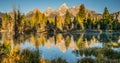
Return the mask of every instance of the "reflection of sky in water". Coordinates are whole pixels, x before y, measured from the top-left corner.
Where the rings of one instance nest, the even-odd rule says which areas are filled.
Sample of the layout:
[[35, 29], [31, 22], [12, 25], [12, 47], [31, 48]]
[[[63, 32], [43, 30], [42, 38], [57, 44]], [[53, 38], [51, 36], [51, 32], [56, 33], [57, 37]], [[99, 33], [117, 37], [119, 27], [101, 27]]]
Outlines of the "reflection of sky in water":
[[[72, 51], [77, 49], [78, 51], [76, 44], [77, 44], [74, 39], [77, 39], [75, 40], [79, 39], [90, 38], [91, 41], [93, 39], [90, 37], [94, 36], [97, 37], [96, 40], [98, 39], [101, 40], [106, 39], [104, 40], [108, 39], [112, 41], [116, 40], [117, 42], [118, 38], [117, 38], [120, 34], [112, 34], [112, 33], [110, 34], [106, 33], [108, 34], [95, 34], [89, 33], [91, 34], [86, 34], [86, 35], [84, 38], [83, 35], [79, 35], [79, 36], [75, 34], [75, 36], [73, 36], [71, 35], [69, 47], [68, 45], [68, 48], [66, 48], [65, 43], [65, 39], [62, 35], [58, 36], [57, 37], [61, 40], [60, 43], [58, 41], [55, 45], [55, 40], [52, 36], [51, 39], [47, 39], [47, 42], [45, 42], [44, 46], [37, 46], [39, 47], [35, 46], [36, 44], [39, 45], [39, 43], [33, 42], [31, 42], [27, 41], [27, 40], [22, 43], [20, 43], [21, 53], [22, 51], [22, 50], [27, 48], [28, 49], [32, 51], [36, 50], [36, 47], [39, 49], [41, 55], [44, 59], [51, 60], [57, 60], [55, 59], [60, 58], [64, 60], [65, 60], [70, 63], [76, 63], [77, 61], [77, 59], [81, 59], [87, 56], [85, 56], [85, 55], [80, 56], [80, 55], [73, 53], [74, 52]], [[104, 41], [102, 42], [90, 41], [90, 44], [89, 42], [85, 42], [84, 46], [86, 46], [83, 48], [104, 48], [105, 44], [104, 46]], [[10, 38], [5, 36], [8, 36], [3, 34], [3, 36], [1, 40], [0, 39], [0, 43], [1, 45], [4, 41], [5, 39], [11, 42], [13, 41], [11, 38], [11, 41], [10, 40]], [[120, 52], [120, 47], [116, 48], [112, 47], [111, 49], [115, 51], [116, 51]], [[88, 56], [89, 57], [94, 59], [96, 57], [92, 55], [90, 56]], [[40, 34], [40, 37], [39, 37], [38, 38], [38, 42], [41, 37], [41, 36]], [[32, 41], [36, 40], [33, 38], [37, 38], [37, 37], [31, 37], [35, 40]], [[42, 38], [43, 36], [44, 36], [43, 34]], [[99, 35], [99, 37], [97, 36]]]
[[[66, 52], [62, 52], [58, 47], [54, 46], [50, 47], [52, 48], [48, 48], [45, 46], [39, 46], [40, 55], [45, 59], [49, 60], [53, 60], [59, 58], [60, 58], [67, 61], [69, 63], [76, 63], [77, 62], [77, 58], [75, 54], [76, 53], [71, 52], [73, 51], [69, 49], [66, 50]], [[34, 51], [35, 47], [33, 45], [26, 41], [27, 42], [25, 42], [21, 44], [20, 43], [21, 52], [23, 49], [27, 49], [26, 48], [32, 51], [33, 49]]]
[[85, 55], [84, 53], [81, 57], [79, 54], [78, 59], [82, 59], [86, 57], [90, 58], [95, 59], [97, 58], [93, 55], [87, 56], [85, 56]]
[[[56, 45], [54, 44], [50, 47], [45, 46], [47, 45], [41, 46], [36, 47], [38, 48], [40, 52], [40, 56], [47, 60], [57, 60], [59, 58], [64, 60], [68, 62], [69, 63], [77, 63], [77, 61], [81, 59], [87, 57], [83, 54], [82, 56], [73, 52], [73, 50], [69, 48], [64, 51], [63, 51]], [[36, 50], [36, 48], [31, 42], [27, 41], [25, 41], [25, 42], [20, 44], [21, 51], [22, 53], [22, 50], [27, 48], [28, 49], [32, 51]], [[91, 42], [91, 46], [90, 44], [88, 48], [95, 48], [95, 47], [99, 48], [103, 48], [103, 46], [104, 48], [103, 43], [96, 42], [92, 43]], [[112, 48], [114, 47], [110, 48], [113, 49], [115, 51], [119, 51], [120, 53], [120, 47], [118, 48]], [[93, 59], [97, 58], [93, 55], [89, 55], [91, 56], [86, 56]]]
[[90, 44], [89, 48], [93, 48], [97, 47], [98, 48], [102, 48], [103, 47], [103, 43], [95, 43], [91, 45]]
[[[65, 52], [64, 52], [59, 49], [55, 44], [54, 46], [53, 46], [49, 48], [48, 48], [45, 46], [40, 46], [38, 47], [40, 52], [40, 54], [44, 59], [49, 60], [58, 60], [56, 59], [60, 58], [67, 61], [69, 63], [77, 63], [78, 58], [79, 59], [83, 59], [81, 58], [87, 57], [85, 55], [79, 56], [81, 55], [77, 55], [73, 52], [74, 51], [68, 48]], [[22, 50], [27, 48], [28, 49], [32, 51], [36, 50], [35, 49], [35, 46], [34, 46], [30, 43], [27, 41], [25, 42], [20, 44], [21, 51], [22, 53]], [[92, 56], [87, 56], [89, 57], [95, 59], [95, 56], [91, 55]]]
[[66, 50], [66, 52], [62, 52], [60, 49], [55, 46], [53, 46], [50, 48], [48, 48], [44, 46], [40, 46], [39, 48], [42, 53], [41, 54], [43, 58], [44, 56], [44, 59], [53, 60], [59, 58], [66, 60], [68, 63], [76, 63], [77, 62], [77, 58], [75, 54], [76, 53], [71, 52], [73, 51], [69, 49]]
[[30, 43], [27, 41], [23, 42], [25, 43], [20, 43], [20, 46], [21, 50], [26, 49], [26, 48], [30, 50], [35, 50], [35, 46], [34, 46]]
[[120, 52], [120, 47], [116, 48], [112, 47], [112, 50]]

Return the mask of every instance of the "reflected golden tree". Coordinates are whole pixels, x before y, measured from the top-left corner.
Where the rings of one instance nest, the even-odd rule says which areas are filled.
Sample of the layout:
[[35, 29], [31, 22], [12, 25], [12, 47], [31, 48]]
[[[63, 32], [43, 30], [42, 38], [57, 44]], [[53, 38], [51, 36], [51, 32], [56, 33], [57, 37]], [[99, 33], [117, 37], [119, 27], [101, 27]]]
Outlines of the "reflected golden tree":
[[79, 49], [84, 48], [85, 48], [85, 42], [84, 44], [83, 38], [84, 34], [81, 34], [81, 35], [77, 41], [76, 40], [76, 44]]
[[70, 38], [69, 34], [65, 39], [65, 44], [66, 48], [68, 48], [70, 43], [71, 38]]
[[57, 34], [56, 39], [56, 43], [61, 43], [63, 39], [63, 38], [62, 34]]
[[36, 36], [35, 36], [32, 34], [31, 33], [30, 41], [35, 47], [42, 46], [40, 45], [44, 45], [45, 42], [47, 42], [46, 34], [42, 33], [44, 34], [39, 34]]

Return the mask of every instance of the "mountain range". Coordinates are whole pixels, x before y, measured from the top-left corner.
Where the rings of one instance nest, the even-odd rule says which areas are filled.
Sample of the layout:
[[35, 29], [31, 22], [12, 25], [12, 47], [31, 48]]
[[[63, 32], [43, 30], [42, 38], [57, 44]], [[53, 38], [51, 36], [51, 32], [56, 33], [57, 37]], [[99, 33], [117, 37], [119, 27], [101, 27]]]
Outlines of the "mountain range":
[[[60, 7], [54, 10], [53, 9], [49, 7], [44, 11], [41, 13], [43, 13], [47, 16], [51, 18], [53, 18], [57, 15], [64, 17], [66, 13], [67, 9], [68, 10], [71, 16], [71, 18], [74, 18], [79, 11], [79, 9], [80, 5], [76, 6], [68, 7], [66, 3], [63, 3]], [[96, 17], [101, 18], [102, 18], [102, 14], [99, 13], [93, 10], [85, 8], [87, 16], [89, 14], [93, 15], [92, 16], [92, 18], [98, 18]], [[114, 18], [120, 20], [120, 11], [112, 13], [111, 13]], [[34, 14], [36, 10], [39, 10], [35, 8], [36, 9], [34, 9], [26, 14], [27, 18], [29, 15], [29, 17], [33, 15]]]
[[[54, 10], [53, 10], [49, 7], [43, 12], [46, 16], [50, 17], [54, 17], [55, 15], [64, 16], [65, 16], [67, 9], [71, 15], [71, 17], [75, 17], [78, 12], [79, 12], [79, 7], [81, 6], [77, 5], [79, 6], [73, 6], [69, 8], [68, 7], [66, 4], [66, 3], [62, 4], [58, 9]], [[86, 9], [86, 12], [87, 14], [91, 13], [93, 17], [102, 17], [102, 14], [101, 14], [89, 9]]]
[[[66, 3], [63, 3], [60, 7], [54, 10], [52, 8], [48, 7], [45, 11], [41, 12], [41, 10], [40, 12], [45, 14], [47, 16], [51, 18], [53, 18], [57, 15], [64, 17], [66, 13], [67, 9], [68, 10], [71, 16], [71, 18], [74, 18], [79, 11], [79, 9], [80, 5], [76, 6], [68, 7]], [[96, 17], [101, 18], [102, 18], [102, 14], [96, 12], [96, 11], [85, 8], [87, 16], [89, 14], [93, 15], [92, 16], [92, 18], [98, 18]], [[32, 10], [27, 13], [26, 16], [28, 18], [32, 17], [32, 15], [34, 15], [36, 10], [40, 10], [38, 8], [36, 8]], [[113, 17], [118, 19], [119, 21], [120, 19], [120, 11], [112, 13], [111, 13]], [[0, 13], [0, 17], [2, 17], [3, 13]], [[10, 12], [9, 14], [11, 14]]]

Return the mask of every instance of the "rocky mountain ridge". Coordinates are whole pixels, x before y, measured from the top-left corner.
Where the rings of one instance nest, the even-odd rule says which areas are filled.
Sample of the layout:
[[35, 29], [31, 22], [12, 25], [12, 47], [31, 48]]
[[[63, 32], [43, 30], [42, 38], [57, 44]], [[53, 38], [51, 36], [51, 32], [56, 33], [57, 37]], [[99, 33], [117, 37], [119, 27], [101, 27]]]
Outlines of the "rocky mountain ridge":
[[[73, 6], [69, 8], [68, 7], [66, 3], [62, 4], [58, 9], [54, 10], [53, 10], [49, 7], [43, 12], [46, 16], [51, 17], [55, 17], [57, 15], [64, 17], [66, 13], [67, 9], [71, 15], [71, 17], [75, 17], [78, 12], [79, 12], [79, 7], [81, 6]], [[89, 14], [89, 13], [92, 14], [93, 17], [100, 17], [101, 19], [102, 15], [103, 14], [101, 14], [89, 9], [86, 9], [86, 13]]]
[[[76, 15], [79, 11], [79, 9], [80, 5], [76, 6], [68, 7], [66, 3], [63, 3], [61, 6], [54, 10], [52, 8], [48, 7], [45, 11], [41, 12], [38, 8], [36, 8], [27, 13], [26, 16], [28, 18], [32, 17], [32, 15], [34, 15], [36, 11], [36, 10], [40, 11], [40, 12], [45, 14], [47, 16], [53, 18], [57, 15], [60, 16], [64, 17], [66, 13], [67, 9], [68, 10], [71, 16], [71, 18], [75, 17]], [[86, 9], [86, 13], [87, 15], [90, 14], [92, 15], [92, 18], [97, 18], [95, 17], [102, 18], [102, 14], [96, 12], [96, 11], [85, 8]], [[116, 19], [120, 20], [120, 11], [118, 12], [111, 13], [114, 19]], [[1, 13], [0, 11], [0, 17], [1, 19], [4, 13]], [[8, 14], [12, 15], [14, 13], [10, 12]]]

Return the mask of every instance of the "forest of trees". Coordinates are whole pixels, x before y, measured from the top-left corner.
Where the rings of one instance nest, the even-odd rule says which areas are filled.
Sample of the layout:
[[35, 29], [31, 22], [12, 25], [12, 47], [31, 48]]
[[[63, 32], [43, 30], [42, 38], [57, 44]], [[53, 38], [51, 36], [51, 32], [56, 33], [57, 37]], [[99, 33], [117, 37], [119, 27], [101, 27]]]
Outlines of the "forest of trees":
[[76, 16], [75, 16], [73, 20], [72, 21], [71, 16], [68, 10], [67, 10], [64, 18], [64, 20], [62, 16], [57, 15], [53, 18], [54, 20], [52, 21], [48, 18], [50, 17], [45, 16], [43, 13], [38, 10], [37, 9], [34, 15], [31, 16], [33, 17], [28, 18], [23, 14], [21, 13], [19, 9], [13, 9], [13, 15], [11, 15], [7, 13], [2, 16], [2, 18], [0, 18], [0, 27], [1, 31], [14, 32], [15, 34], [20, 33], [38, 32], [65, 32], [79, 30], [95, 30], [99, 31], [97, 30], [108, 31], [106, 30], [119, 31], [120, 29], [120, 24], [119, 20], [115, 19], [114, 20], [112, 16], [109, 12], [106, 6], [104, 9], [104, 11], [102, 15], [102, 18], [98, 18], [94, 19], [93, 18], [92, 14], [89, 13], [89, 14], [86, 13], [85, 6], [82, 4], [81, 6], [80, 4], [79, 11]]

